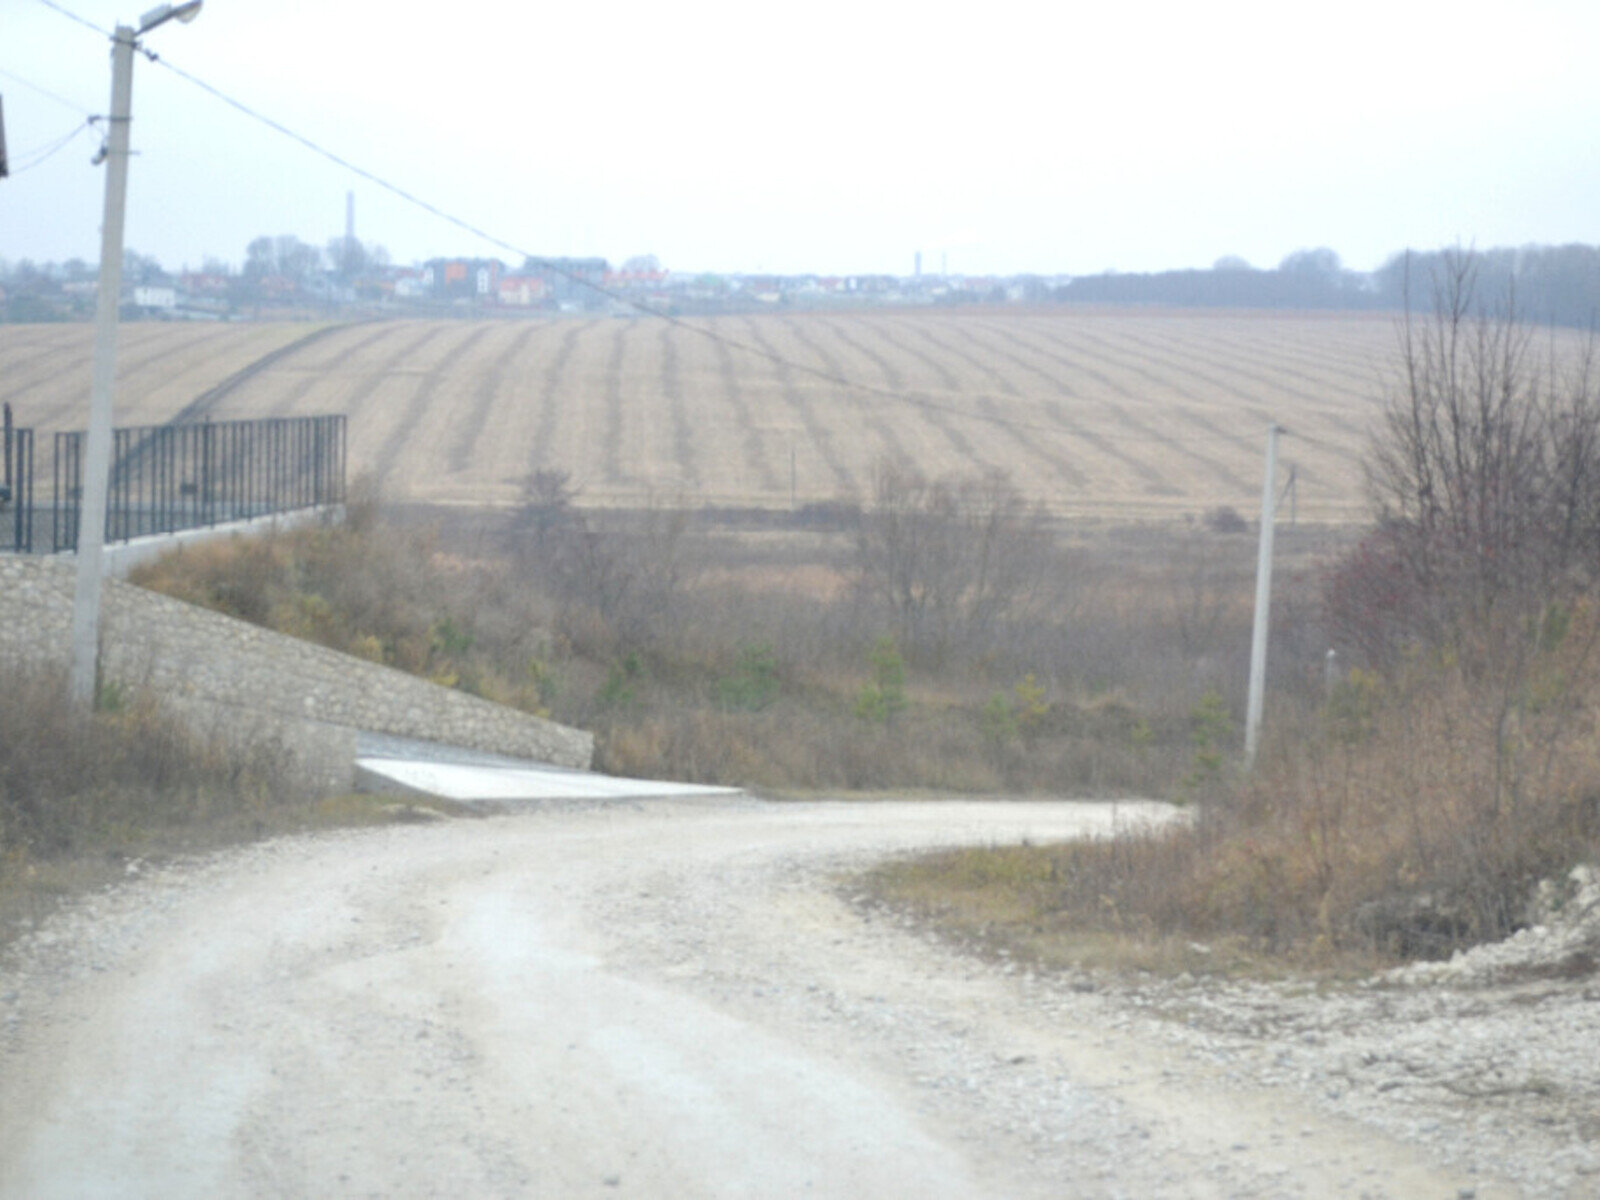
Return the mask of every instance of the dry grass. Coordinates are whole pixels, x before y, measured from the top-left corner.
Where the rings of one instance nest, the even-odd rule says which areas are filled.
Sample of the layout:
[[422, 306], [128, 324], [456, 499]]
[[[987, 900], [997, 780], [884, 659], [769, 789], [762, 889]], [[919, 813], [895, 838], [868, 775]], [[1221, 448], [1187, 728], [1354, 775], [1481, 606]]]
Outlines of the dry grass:
[[[1491, 690], [1448, 661], [1413, 661], [1400, 677], [1385, 682], [1359, 673], [1318, 710], [1282, 712], [1256, 773], [1225, 790], [1184, 828], [1106, 843], [959, 851], [894, 865], [871, 875], [868, 885], [882, 901], [915, 910], [947, 931], [1056, 963], [1094, 957], [1107, 937], [1128, 952], [1194, 972], [1265, 959], [1320, 970], [1366, 969], [1375, 963], [1439, 957], [1522, 928], [1536, 885], [1600, 854], [1600, 756], [1594, 752], [1600, 681], [1588, 656], [1561, 647], [1531, 675], [1521, 713], [1498, 743], [1494, 731], [1507, 728]], [[1589, 636], [1580, 630], [1570, 636], [1577, 647]]]
[[[1075, 312], [915, 312], [699, 317], [679, 327], [607, 318], [489, 322], [409, 321], [347, 326], [282, 357], [220, 396], [209, 414], [219, 419], [340, 412], [351, 418], [351, 467], [374, 475], [392, 500], [475, 505], [515, 504], [524, 478], [540, 467], [570, 471], [585, 505], [638, 507], [663, 496], [699, 506], [783, 509], [868, 492], [876, 463], [912, 463], [931, 477], [1006, 469], [1024, 494], [1059, 514], [1113, 518], [1194, 518], [1223, 505], [1250, 513], [1258, 496], [1265, 426], [1274, 419], [1307, 436], [1284, 451], [1300, 468], [1298, 498], [1305, 519], [1338, 522], [1361, 515], [1359, 457], [1397, 346], [1386, 316]], [[160, 423], [259, 357], [316, 329], [306, 325], [133, 325], [123, 331], [118, 421]], [[41, 338], [31, 327], [0, 327], [0, 377], [21, 421], [45, 429], [81, 425], [91, 328], [68, 325]], [[741, 345], [877, 389], [863, 392], [765, 359]]]
[[[956, 638], [938, 656], [910, 661], [904, 711], [866, 717], [858, 703], [873, 674], [872, 648], [891, 620], [853, 587], [848, 536], [803, 533], [784, 545], [766, 533], [743, 538], [718, 529], [676, 533], [674, 582], [633, 588], [607, 613], [591, 587], [619, 589], [619, 570], [641, 567], [639, 533], [623, 524], [595, 536], [598, 581], [549, 574], [547, 561], [521, 551], [517, 525], [421, 529], [374, 521], [182, 551], [134, 577], [143, 584], [596, 732], [598, 767], [623, 774], [767, 788], [930, 788], [948, 791], [1113, 795], [1172, 795], [1192, 766], [1191, 711], [1205, 693], [1242, 674], [1249, 629], [1233, 595], [1248, 584], [1249, 542], [1196, 531], [1152, 540], [1145, 534], [1059, 550], [1046, 589], [1025, 615]], [[1188, 563], [1188, 543], [1204, 541], [1211, 572], [1200, 587], [1185, 564], [1180, 578], [1163, 577], [1164, 562]], [[1202, 632], [1175, 619], [1175, 594], [1215, 615]], [[1132, 556], [1144, 564], [1136, 587], [1096, 580]], [[820, 586], [774, 590], [774, 580], [804, 579]], [[765, 662], [758, 680], [747, 675], [753, 660]], [[439, 554], [445, 543], [478, 553]]]
[[49, 676], [10, 675], [0, 693], [0, 948], [19, 930], [36, 923], [64, 899], [126, 878], [136, 866], [288, 832], [415, 820], [457, 814], [455, 807], [423, 800], [397, 804], [392, 798], [354, 795], [321, 798], [292, 791], [284, 786], [286, 750], [271, 743], [243, 749], [202, 740], [164, 713], [155, 697], [128, 693], [107, 694], [95, 714], [76, 713], [66, 702], [64, 680]]
[[[1096, 899], [1100, 911], [1087, 913], [1061, 902], [1062, 847], [1024, 844], [1017, 846], [962, 848], [893, 861], [843, 882], [846, 889], [864, 903], [907, 914], [972, 952], [1037, 968], [1056, 971], [1212, 975], [1257, 977], [1281, 973], [1285, 963], [1252, 947], [1246, 939], [1213, 931], [1201, 939], [1183, 930], [1162, 930], [1117, 909], [1117, 900], [1110, 892]], [[1368, 960], [1350, 956], [1341, 964], [1347, 968], [1365, 966]]]

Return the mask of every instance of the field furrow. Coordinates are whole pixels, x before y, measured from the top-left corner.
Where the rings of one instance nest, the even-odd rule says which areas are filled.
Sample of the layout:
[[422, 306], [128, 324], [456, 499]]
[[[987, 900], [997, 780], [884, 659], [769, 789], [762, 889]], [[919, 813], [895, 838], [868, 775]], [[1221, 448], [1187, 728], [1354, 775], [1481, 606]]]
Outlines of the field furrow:
[[480, 327], [457, 337], [444, 355], [420, 377], [403, 411], [394, 422], [370, 463], [369, 469], [380, 486], [387, 487], [403, 461], [412, 469], [406, 475], [393, 481], [403, 486], [430, 487], [436, 484], [440, 474], [436, 444], [415, 437], [436, 405], [447, 406], [463, 391], [462, 380], [465, 373], [460, 369], [474, 347], [489, 335], [491, 327]]
[[[900, 432], [884, 413], [892, 401], [879, 393], [862, 390], [856, 397], [865, 409], [864, 424], [876, 434], [883, 446], [882, 456], [904, 468], [914, 465], [919, 456], [908, 450]], [[873, 385], [864, 374], [851, 370], [827, 348], [813, 332], [805, 327], [809, 323], [785, 320], [783, 327], [796, 343], [820, 364], [822, 372], [840, 381], [860, 380], [865, 388]], [[898, 393], [903, 389], [900, 378], [880, 359], [874, 364], [882, 374], [889, 390]], [[836, 395], [852, 390], [845, 381], [831, 390]]]
[[780, 493], [782, 486], [763, 436], [763, 426], [756, 418], [752, 406], [746, 398], [741, 381], [748, 377], [736, 367], [734, 352], [726, 341], [719, 337], [714, 343], [719, 378], [726, 403], [732, 411], [731, 425], [738, 429], [746, 476], [753, 476], [758, 493], [770, 497]]
[[[967, 331], [953, 326], [947, 321], [941, 321], [933, 329], [918, 323], [914, 331], [921, 339], [950, 354], [984, 377], [993, 389], [1008, 397], [1020, 397], [1023, 393], [1012, 381], [995, 367], [983, 345]], [[956, 344], [957, 338], [971, 346], [984, 349], [984, 354], [965, 349]]]
[[34, 388], [57, 373], [87, 364], [81, 359], [84, 346], [77, 340], [61, 336], [49, 337], [48, 332], [70, 333], [72, 327], [29, 327], [25, 330], [41, 329], [48, 331], [43, 335], [17, 337], [11, 346], [0, 377], [0, 402], [10, 401]]
[[674, 460], [681, 479], [690, 489], [698, 490], [702, 483], [697, 461], [696, 440], [690, 420], [681, 374], [679, 348], [680, 332], [671, 326], [662, 326], [658, 331], [660, 363], [660, 388], [668, 403], [672, 425]]
[[528, 460], [532, 470], [571, 470], [570, 464], [560, 462], [553, 450], [562, 413], [561, 395], [579, 336], [597, 322], [571, 322], [564, 329], [554, 353], [545, 361], [539, 386], [537, 422], [533, 432]]
[[[81, 335], [65, 345], [13, 385], [11, 371], [6, 371], [7, 389], [0, 400], [9, 400], [18, 408], [18, 420], [38, 428], [80, 428], [86, 424], [92, 375], [92, 327], [82, 327]], [[189, 344], [185, 337], [190, 331], [181, 327], [136, 326], [119, 334], [115, 392], [119, 414], [135, 376], [143, 367], [168, 355], [179, 354]]]
[[[365, 352], [380, 342], [363, 342], [301, 374], [282, 369], [230, 398], [217, 415], [240, 420], [277, 412], [288, 416], [311, 416], [316, 413], [344, 413], [350, 420], [353, 462], [365, 462], [366, 431], [379, 421], [388, 396], [404, 386], [414, 373], [407, 366], [419, 357], [425, 357], [450, 325], [397, 325], [396, 343], [387, 354], [372, 360]], [[308, 373], [313, 382], [286, 411], [278, 401], [277, 387], [294, 391]], [[326, 406], [317, 405], [326, 397]]]
[[[1142, 448], [1150, 444], [1149, 430], [1139, 427], [1114, 434], [1095, 428], [1090, 422], [1097, 418], [1117, 423], [1115, 406], [1103, 400], [1091, 401], [1058, 373], [1032, 361], [1037, 357], [1049, 357], [1010, 329], [979, 326], [1005, 347], [981, 342], [994, 355], [1007, 360], [1045, 384], [1036, 402], [1039, 413], [1067, 436], [1085, 444], [1095, 452], [1094, 458], [1118, 464], [1139, 481], [1142, 494], [1163, 497], [1178, 494], [1168, 474], [1149, 462], [1146, 454], [1126, 449], [1129, 444]], [[1084, 486], [1095, 492], [1105, 485], [1086, 482]], [[1117, 394], [1125, 399], [1133, 395], [1120, 387]]]
[[[934, 376], [940, 390], [954, 394], [962, 393], [967, 390], [951, 369], [944, 363], [914, 344], [900, 333], [900, 322], [875, 320], [869, 326], [873, 333], [910, 360], [916, 363]], [[845, 336], [841, 327], [836, 324], [841, 337]]]
[[[1275, 394], [1279, 380], [1297, 383], [1302, 391], [1325, 404], [1347, 406], [1358, 412], [1374, 404], [1379, 394], [1372, 388], [1389, 368], [1394, 348], [1391, 336], [1354, 340], [1339, 352], [1325, 356], [1314, 353], [1290, 330], [1275, 336], [1249, 333], [1250, 326], [1243, 322], [1230, 323], [1204, 337], [1198, 335], [1185, 342], [1186, 348], [1206, 352], [1209, 362], [1247, 362], [1259, 370], [1263, 381]], [[1366, 372], [1359, 370], [1364, 360], [1370, 365]]]
[[[971, 438], [961, 425], [970, 424], [970, 417], [947, 396], [936, 396], [921, 388], [914, 387], [890, 358], [868, 340], [876, 337], [892, 353], [900, 348], [886, 337], [878, 325], [860, 321], [855, 324], [864, 336], [858, 337], [841, 321], [824, 322], [829, 332], [852, 351], [865, 359], [880, 373], [887, 388], [901, 396], [903, 408], [910, 410], [896, 415], [909, 431], [926, 421], [943, 441], [948, 452], [941, 452], [937, 444], [918, 447], [912, 461], [919, 463], [931, 460], [949, 462], [948, 470], [966, 473], [980, 473], [992, 466], [975, 447]], [[909, 368], [926, 375], [927, 355], [905, 355]]]
[[[1194, 401], [1176, 388], [1164, 386], [1154, 402], [1148, 389], [1135, 390], [1112, 374], [1089, 365], [1090, 357], [1074, 344], [1072, 353], [1062, 353], [1059, 342], [1040, 345], [1019, 333], [998, 330], [1018, 346], [1030, 346], [1048, 361], [1083, 376], [1087, 382], [1081, 391], [1094, 402], [1074, 408], [1083, 414], [1079, 428], [1099, 410], [1103, 412], [1126, 433], [1107, 435], [1158, 448], [1148, 453], [1186, 457], [1207, 474], [1216, 479], [1226, 491], [1248, 490], [1247, 482], [1192, 438], [1184, 439], [1169, 435], [1162, 427], [1170, 423], [1170, 413]], [[1108, 359], [1109, 368], [1120, 375], [1145, 374], [1151, 382], [1163, 383], [1133, 363]], [[1150, 466], [1142, 459], [1136, 469], [1149, 483], [1152, 471], [1161, 482], [1156, 494], [1167, 494], [1166, 474]], [[1212, 439], [1222, 432], [1211, 422], [1203, 422]], [[1139, 419], [1134, 410], [1150, 414], [1151, 421]]]
[[[398, 328], [391, 324], [380, 324], [352, 345], [341, 345], [342, 337], [323, 343], [316, 348], [323, 352], [320, 360], [312, 363], [286, 361], [281, 365], [286, 375], [291, 372], [297, 377], [269, 403], [257, 402], [250, 407], [253, 415], [264, 417], [288, 417], [294, 415], [320, 381], [344, 359], [359, 359], [369, 348], [395, 336]], [[307, 353], [306, 358], [316, 357]]]
[[[1207, 343], [1195, 345], [1191, 339], [1171, 349], [1131, 328], [1103, 340], [1112, 353], [1142, 354], [1172, 376], [1180, 374], [1212, 390], [1209, 402], [1175, 406], [1188, 417], [1207, 411], [1219, 414], [1211, 427], [1219, 433], [1228, 430], [1250, 432], [1239, 419], [1248, 413], [1255, 431], [1274, 423], [1286, 425], [1290, 433], [1315, 438], [1345, 451], [1325, 457], [1321, 464], [1301, 469], [1301, 482], [1310, 490], [1355, 491], [1359, 483], [1356, 459], [1365, 445], [1367, 426], [1366, 416], [1352, 416], [1288, 375], [1281, 388], [1273, 389], [1272, 375], [1249, 361], [1243, 365], [1216, 356]], [[1294, 412], [1292, 423], [1282, 414]]]
[[[762, 356], [754, 361], [764, 365], [777, 385], [780, 397], [797, 418], [804, 433], [804, 448], [817, 459], [831, 476], [835, 493], [852, 493], [856, 491], [856, 477], [841, 459], [834, 445], [835, 431], [817, 415], [816, 407], [794, 380], [795, 372], [788, 359], [782, 356], [766, 336], [756, 319], [746, 319], [743, 323], [746, 334]], [[808, 470], [808, 493], [815, 487], [814, 471]], [[847, 428], [843, 431], [847, 438], [853, 437], [854, 430]]]
[[[565, 470], [585, 505], [702, 504], [779, 508], [858, 495], [880, 459], [898, 462], [932, 476], [1004, 470], [1028, 498], [1062, 514], [1171, 518], [1227, 505], [1249, 513], [1258, 498], [1263, 429], [1269, 421], [1288, 427], [1284, 461], [1295, 464], [1303, 519], [1349, 521], [1365, 511], [1359, 464], [1395, 352], [1392, 318], [1312, 314], [987, 309], [793, 312], [696, 318], [670, 323], [602, 318], [482, 321], [411, 320], [352, 325], [127, 323], [120, 334], [116, 420], [122, 425], [168, 421], [203, 404], [208, 416], [234, 418], [347, 413], [352, 471], [372, 470], [392, 499], [494, 505], [516, 503], [533, 469]], [[44, 431], [81, 426], [87, 409], [93, 326], [0, 326], [0, 399], [11, 400], [19, 423]]]
[[[1212, 388], [1218, 398], [1235, 397], [1240, 403], [1240, 411], [1248, 409], [1257, 425], [1264, 426], [1275, 418], [1269, 409], [1295, 402], [1306, 411], [1325, 412], [1327, 402], [1325, 394], [1304, 386], [1287, 374], [1275, 374], [1255, 368], [1242, 355], [1223, 359], [1202, 346], [1187, 343], [1175, 350], [1170, 342], [1161, 342], [1133, 331], [1125, 331], [1119, 343], [1107, 338], [1099, 341], [1109, 355], [1123, 354], [1138, 357], [1148, 364], [1161, 368], [1169, 381], [1178, 376]], [[1340, 425], [1340, 431], [1348, 434], [1356, 431], [1354, 424], [1326, 412]]]
[[466, 474], [484, 455], [485, 432], [490, 428], [493, 414], [512, 372], [512, 365], [523, 352], [535, 335], [543, 331], [544, 325], [529, 325], [515, 333], [479, 376], [474, 386], [470, 406], [451, 440], [448, 456], [449, 469], [452, 474]]

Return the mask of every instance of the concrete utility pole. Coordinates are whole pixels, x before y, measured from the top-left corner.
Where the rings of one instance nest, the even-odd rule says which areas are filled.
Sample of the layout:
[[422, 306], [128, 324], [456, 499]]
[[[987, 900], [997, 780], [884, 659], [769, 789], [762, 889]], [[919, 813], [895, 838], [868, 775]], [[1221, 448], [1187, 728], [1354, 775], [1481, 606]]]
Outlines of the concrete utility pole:
[[1258, 557], [1258, 567], [1245, 734], [1245, 769], [1252, 768], [1256, 758], [1263, 712], [1265, 672], [1269, 624], [1273, 546], [1276, 501], [1275, 472], [1277, 438], [1280, 430], [1276, 423], [1268, 427], [1267, 451], [1261, 510]]
[[164, 4], [143, 15], [137, 29], [119, 24], [114, 31], [110, 124], [104, 155], [107, 167], [89, 420], [83, 456], [69, 687], [71, 702], [87, 709], [95, 698], [103, 566], [103, 550], [111, 456], [113, 391], [124, 235], [124, 219], [130, 139], [133, 55], [140, 36], [174, 17], [185, 22], [195, 19], [203, 0], [176, 5]]

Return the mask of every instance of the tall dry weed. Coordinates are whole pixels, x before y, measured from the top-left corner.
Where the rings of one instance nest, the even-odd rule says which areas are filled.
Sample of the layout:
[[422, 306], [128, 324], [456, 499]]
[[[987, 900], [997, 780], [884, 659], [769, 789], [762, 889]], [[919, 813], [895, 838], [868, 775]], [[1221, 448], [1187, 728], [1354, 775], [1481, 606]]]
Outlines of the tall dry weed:
[[257, 814], [293, 800], [285, 749], [265, 743], [242, 749], [198, 736], [163, 711], [155, 698], [135, 692], [115, 694], [113, 704], [88, 714], [68, 702], [63, 679], [53, 675], [22, 673], [9, 678], [0, 695], [0, 872], [30, 860], [102, 848], [136, 852], [158, 833], [203, 824], [225, 827], [247, 826]]

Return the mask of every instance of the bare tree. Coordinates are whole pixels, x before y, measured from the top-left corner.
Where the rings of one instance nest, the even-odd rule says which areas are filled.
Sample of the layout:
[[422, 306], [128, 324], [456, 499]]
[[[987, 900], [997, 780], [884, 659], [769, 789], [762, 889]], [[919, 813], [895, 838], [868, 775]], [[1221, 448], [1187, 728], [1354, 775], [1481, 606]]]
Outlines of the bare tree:
[[1048, 541], [1041, 511], [1029, 508], [1006, 474], [992, 471], [976, 477], [929, 479], [914, 470], [886, 461], [874, 473], [872, 501], [861, 511], [854, 535], [859, 586], [888, 613], [901, 646], [940, 658], [957, 639], [983, 640], [1013, 614], [1024, 610], [1037, 596]]
[[601, 528], [592, 515], [576, 505], [577, 494], [566, 471], [539, 470], [525, 480], [523, 502], [511, 525], [525, 571], [554, 592], [568, 614], [593, 613], [623, 645], [639, 645], [670, 621], [694, 573], [687, 552], [687, 522], [683, 509], [654, 506], [609, 528]]
[[1532, 328], [1521, 320], [1511, 288], [1493, 310], [1478, 305], [1476, 259], [1467, 252], [1445, 255], [1434, 277], [1432, 317], [1419, 321], [1408, 313], [1401, 331], [1402, 375], [1369, 455], [1368, 482], [1386, 542], [1386, 555], [1414, 634], [1433, 642], [1481, 632], [1502, 617], [1517, 620], [1596, 582], [1600, 548], [1600, 397], [1596, 393], [1592, 341], [1575, 355], [1564, 355], [1553, 338], [1548, 356], [1540, 360]]
[[1406, 645], [1438, 650], [1437, 663], [1463, 679], [1486, 724], [1463, 745], [1482, 744], [1492, 757], [1488, 805], [1497, 813], [1516, 806], [1531, 775], [1560, 735], [1572, 688], [1590, 672], [1600, 624], [1587, 615], [1577, 621], [1578, 601], [1600, 584], [1600, 394], [1596, 387], [1593, 339], [1579, 348], [1552, 337], [1542, 357], [1532, 328], [1520, 319], [1511, 287], [1493, 310], [1478, 304], [1476, 258], [1457, 251], [1443, 257], [1435, 271], [1431, 317], [1405, 320], [1401, 334], [1402, 372], [1369, 456], [1368, 480], [1380, 525], [1333, 573], [1326, 594], [1332, 631], [1389, 666]]

